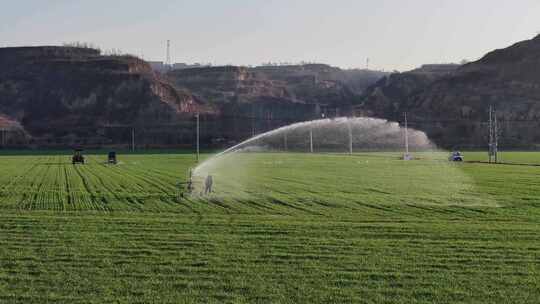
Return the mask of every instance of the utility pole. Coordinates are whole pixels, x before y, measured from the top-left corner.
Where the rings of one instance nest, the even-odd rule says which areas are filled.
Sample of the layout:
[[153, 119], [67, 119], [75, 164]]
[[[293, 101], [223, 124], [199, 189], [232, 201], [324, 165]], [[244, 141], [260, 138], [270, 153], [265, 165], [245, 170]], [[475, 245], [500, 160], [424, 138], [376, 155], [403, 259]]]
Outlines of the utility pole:
[[310, 152], [312, 153], [314, 152], [313, 145], [313, 130], [314, 129], [310, 128]]
[[348, 119], [347, 123], [348, 127], [349, 143], [349, 154], [352, 155], [353, 153], [353, 143], [352, 128], [350, 119]]
[[492, 112], [493, 110], [491, 105], [489, 108], [489, 149], [488, 153], [489, 157], [489, 163], [492, 163], [492, 158], [494, 154], [494, 140], [493, 125]]
[[251, 110], [251, 137], [254, 137], [255, 135], [255, 117], [253, 105], [252, 103]]
[[284, 134], [284, 150], [287, 151], [288, 151], [288, 144], [287, 131], [285, 131]]
[[197, 164], [199, 162], [200, 146], [200, 115], [198, 112], [196, 115], [196, 160]]
[[272, 120], [273, 118], [272, 119], [273, 114], [272, 116], [272, 112], [271, 109], [268, 113], [267, 111], [267, 131], [272, 130]]
[[407, 113], [404, 113], [405, 125], [405, 141], [406, 153], [408, 156], [409, 152], [409, 148], [408, 135], [408, 128]]
[[494, 157], [495, 163], [498, 163], [498, 124], [496, 112], [494, 109], [494, 148]]
[[411, 157], [409, 152], [409, 148], [408, 131], [408, 125], [407, 114], [405, 111], [404, 115], [405, 131], [405, 151], [404, 160], [411, 160]]
[[135, 134], [134, 127], [132, 127], [131, 134], [132, 132], [131, 137], [132, 137], [131, 144], [132, 152], [136, 151], [135, 150]]

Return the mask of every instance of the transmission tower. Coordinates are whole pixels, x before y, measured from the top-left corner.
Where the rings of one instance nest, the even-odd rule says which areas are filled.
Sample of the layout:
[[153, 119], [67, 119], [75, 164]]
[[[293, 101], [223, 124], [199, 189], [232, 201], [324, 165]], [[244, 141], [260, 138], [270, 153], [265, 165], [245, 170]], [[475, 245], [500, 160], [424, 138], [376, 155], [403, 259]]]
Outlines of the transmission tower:
[[489, 151], [488, 149], [489, 163], [493, 162], [492, 161], [493, 151], [493, 130], [492, 111], [492, 106], [490, 106], [489, 109], [489, 145], [488, 143]]
[[498, 150], [498, 125], [496, 113], [492, 106], [490, 106], [489, 111], [489, 150], [488, 155], [489, 153], [489, 162], [492, 163], [493, 161], [498, 162], [498, 158], [497, 154]]

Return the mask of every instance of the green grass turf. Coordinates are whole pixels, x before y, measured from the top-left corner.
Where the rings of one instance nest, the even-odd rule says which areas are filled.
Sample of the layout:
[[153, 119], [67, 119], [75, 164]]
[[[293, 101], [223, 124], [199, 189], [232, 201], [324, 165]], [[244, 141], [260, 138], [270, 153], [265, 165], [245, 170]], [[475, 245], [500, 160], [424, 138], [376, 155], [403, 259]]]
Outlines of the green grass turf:
[[[185, 181], [188, 169], [194, 165], [193, 156], [185, 154], [119, 155], [120, 165], [104, 165], [105, 155], [89, 155], [87, 165], [72, 166], [68, 155], [0, 155], [0, 303], [196, 303], [201, 302], [274, 303], [537, 303], [540, 296], [540, 168], [531, 166], [491, 165], [474, 163], [454, 164], [445, 161], [446, 154], [418, 153], [419, 160], [407, 162], [398, 160], [399, 153], [368, 153], [352, 155], [276, 153], [235, 155], [211, 166], [216, 192], [209, 196], [194, 195], [186, 199], [178, 199], [176, 182]], [[533, 162], [540, 159], [540, 154], [515, 152], [504, 157]], [[482, 159], [481, 153], [465, 153], [467, 160]]]
[[[498, 152], [498, 161], [503, 163], [516, 164], [527, 164], [540, 165], [540, 152], [523, 151], [505, 152]], [[488, 162], [488, 156], [487, 152], [468, 152], [466, 159], [473, 161], [479, 161]]]

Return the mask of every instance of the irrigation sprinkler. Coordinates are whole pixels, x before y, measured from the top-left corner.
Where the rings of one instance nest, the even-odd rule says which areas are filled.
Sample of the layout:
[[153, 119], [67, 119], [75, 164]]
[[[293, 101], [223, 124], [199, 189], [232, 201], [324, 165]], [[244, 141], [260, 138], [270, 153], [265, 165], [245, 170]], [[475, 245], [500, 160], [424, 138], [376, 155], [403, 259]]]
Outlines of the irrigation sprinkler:
[[[399, 151], [403, 149], [404, 143], [404, 125], [397, 122], [393, 122], [382, 119], [363, 117], [343, 117], [334, 119], [320, 119], [296, 123], [281, 127], [255, 136], [235, 145], [200, 162], [193, 170], [194, 181], [197, 185], [195, 192], [204, 194], [204, 179], [210, 175], [226, 181], [232, 175], [242, 181], [233, 183], [239, 186], [247, 185], [253, 174], [257, 174], [257, 170], [244, 170], [235, 168], [243, 168], [246, 164], [256, 160], [249, 156], [249, 152], [269, 151], [267, 152], [282, 151], [286, 140], [287, 148], [294, 152], [296, 147], [303, 147], [305, 152], [314, 155], [316, 143], [318, 149], [322, 151], [340, 151], [345, 154], [347, 149], [353, 152], [355, 147], [364, 147], [373, 151], [383, 151], [388, 150]], [[413, 148], [418, 151], [435, 147], [425, 133], [412, 128], [406, 132], [405, 154], [409, 156], [409, 148]], [[355, 132], [359, 135], [354, 137]], [[315, 131], [317, 136], [313, 137]], [[348, 128], [350, 123], [350, 133]], [[235, 191], [226, 191], [230, 193]]]

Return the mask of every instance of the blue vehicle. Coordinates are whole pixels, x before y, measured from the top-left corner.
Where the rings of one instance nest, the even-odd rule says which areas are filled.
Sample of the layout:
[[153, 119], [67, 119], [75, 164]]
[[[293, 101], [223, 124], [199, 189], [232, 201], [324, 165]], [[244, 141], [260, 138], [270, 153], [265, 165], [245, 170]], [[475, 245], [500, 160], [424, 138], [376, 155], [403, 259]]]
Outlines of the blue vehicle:
[[458, 162], [462, 162], [463, 160], [463, 155], [458, 151], [453, 151], [449, 158], [449, 161]]
[[116, 152], [112, 151], [108, 153], [108, 163], [111, 164], [117, 164]]

